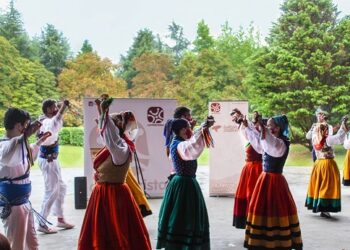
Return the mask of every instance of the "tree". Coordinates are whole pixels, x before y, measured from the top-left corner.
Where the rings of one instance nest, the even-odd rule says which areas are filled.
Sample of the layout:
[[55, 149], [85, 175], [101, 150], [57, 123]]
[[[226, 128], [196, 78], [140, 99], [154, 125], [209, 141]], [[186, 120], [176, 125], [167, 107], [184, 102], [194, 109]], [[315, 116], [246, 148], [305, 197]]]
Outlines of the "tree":
[[168, 27], [168, 28], [170, 32], [169, 38], [174, 41], [174, 45], [169, 48], [171, 52], [174, 56], [176, 64], [178, 64], [182, 57], [184, 53], [188, 48], [189, 44], [190, 46], [190, 41], [184, 37], [183, 31], [183, 27], [182, 27], [174, 22], [172, 22]]
[[246, 31], [241, 27], [238, 32], [234, 32], [227, 22], [222, 26], [221, 33], [215, 41], [215, 47], [218, 52], [229, 61], [235, 73], [236, 78], [234, 82], [237, 83], [232, 87], [234, 88], [235, 96], [244, 99], [248, 99], [248, 91], [246, 87], [243, 82], [246, 78], [248, 73], [247, 70], [250, 62], [249, 59], [261, 48], [260, 41], [260, 35], [255, 30], [251, 24], [247, 31]]
[[213, 47], [214, 43], [214, 39], [213, 38], [210, 34], [210, 32], [209, 28], [207, 24], [205, 24], [204, 20], [203, 20], [199, 22], [197, 28], [197, 36], [194, 41], [193, 43], [195, 47], [194, 50], [194, 51], [199, 52], [205, 49], [209, 49], [209, 48]]
[[[109, 59], [102, 59], [94, 52], [92, 53], [84, 53], [79, 55], [74, 59], [67, 62], [66, 66], [62, 71], [58, 78], [58, 87], [60, 92], [64, 98], [68, 98], [80, 110], [82, 110], [82, 101], [84, 97], [98, 97], [102, 94], [106, 93], [113, 97], [126, 97], [126, 84], [122, 79], [114, 76], [113, 72], [116, 70], [117, 66], [112, 63]], [[82, 121], [78, 118], [71, 115], [68, 115], [65, 120], [70, 125], [81, 125]]]
[[172, 98], [176, 96], [176, 86], [172, 80], [173, 72], [175, 68], [171, 57], [167, 54], [156, 52], [147, 52], [134, 59], [134, 67], [138, 73], [132, 80], [133, 84], [133, 88], [129, 90], [133, 93], [130, 95], [137, 97], [167, 98]]
[[0, 15], [0, 35], [6, 38], [20, 53], [24, 57], [30, 59], [36, 59], [37, 55], [34, 48], [32, 46], [30, 39], [27, 34], [23, 27], [23, 23], [21, 18], [21, 14], [15, 9], [14, 4], [14, 0], [11, 0], [8, 9], [5, 13]]
[[63, 35], [63, 33], [58, 31], [53, 25], [47, 24], [45, 28], [42, 30], [39, 42], [40, 46], [40, 62], [50, 71], [57, 77], [60, 73], [65, 65], [65, 61], [69, 58], [70, 54], [70, 47], [67, 40]]
[[89, 42], [88, 40], [84, 40], [82, 47], [79, 53], [89, 53], [93, 52], [93, 50], [92, 46]]
[[33, 118], [38, 117], [41, 113], [41, 104], [44, 99], [51, 98], [58, 98], [58, 94], [55, 87], [54, 75], [50, 72], [46, 70], [44, 66], [37, 62], [33, 62], [27, 59], [22, 57], [17, 49], [11, 45], [9, 41], [2, 37], [0, 37], [0, 80], [1, 84], [0, 93], [0, 115], [2, 118], [7, 108], [11, 106], [25, 109], [30, 113]]
[[194, 116], [204, 118], [208, 112], [208, 108], [207, 106], [209, 101], [223, 99], [238, 99], [235, 96], [235, 89], [237, 77], [236, 76], [232, 66], [226, 57], [223, 57], [217, 50], [211, 49], [206, 49], [199, 53], [186, 53], [176, 70], [176, 84], [178, 84], [178, 99], [181, 104], [186, 105], [192, 108]]
[[305, 142], [305, 133], [310, 127], [313, 121], [313, 115], [316, 107], [321, 106], [331, 113], [338, 122], [340, 118], [337, 113], [340, 107], [347, 105], [349, 93], [349, 66], [339, 62], [341, 43], [337, 41], [336, 31], [337, 25], [337, 9], [330, 0], [286, 0], [281, 7], [283, 12], [277, 23], [273, 27], [267, 40], [269, 45], [261, 51], [253, 58], [248, 79], [246, 83], [251, 90], [250, 95], [254, 109], [259, 109], [266, 115], [272, 115], [278, 113], [286, 113], [293, 127], [294, 139], [300, 142]]
[[128, 89], [132, 88], [132, 79], [136, 76], [137, 72], [133, 65], [133, 59], [140, 56], [144, 53], [152, 51], [159, 51], [159, 42], [156, 41], [155, 37], [152, 32], [148, 29], [141, 29], [137, 34], [132, 45], [127, 52], [125, 56], [122, 55], [120, 61], [121, 67], [118, 72], [118, 75], [124, 79], [127, 83]]

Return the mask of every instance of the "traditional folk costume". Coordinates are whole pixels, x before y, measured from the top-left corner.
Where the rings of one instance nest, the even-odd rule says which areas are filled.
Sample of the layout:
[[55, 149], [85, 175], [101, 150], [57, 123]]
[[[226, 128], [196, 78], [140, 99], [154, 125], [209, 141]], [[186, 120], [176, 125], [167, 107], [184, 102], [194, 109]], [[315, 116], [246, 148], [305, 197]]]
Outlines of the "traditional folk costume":
[[312, 141], [316, 153], [317, 159], [312, 170], [305, 205], [309, 209], [315, 213], [320, 212], [337, 212], [341, 211], [340, 181], [340, 172], [334, 159], [334, 155], [332, 146], [343, 143], [346, 133], [342, 128], [339, 129], [336, 135], [327, 135], [326, 130], [328, 130], [328, 125], [324, 123], [318, 123], [315, 128]]
[[11, 248], [15, 250], [19, 249], [30, 250], [34, 250], [38, 249], [38, 243], [33, 216], [33, 211], [29, 199], [31, 192], [31, 182], [29, 178], [29, 171], [33, 158], [35, 159], [40, 148], [35, 144], [29, 146], [23, 135], [9, 139], [7, 138], [0, 140], [0, 203], [1, 211], [0, 216], [4, 225], [5, 234], [11, 244]]
[[282, 174], [284, 165], [289, 152], [288, 127], [287, 118], [284, 116], [278, 116], [272, 118], [276, 124], [280, 127], [284, 135], [279, 138], [275, 137], [270, 131], [264, 128], [261, 132], [265, 134], [265, 138], [260, 138], [260, 135], [255, 132], [255, 128], [249, 126], [245, 129], [250, 143], [256, 147], [260, 146], [263, 150], [263, 171], [259, 177], [256, 184], [249, 204], [245, 236], [244, 247], [253, 250], [257, 249], [261, 250], [266, 249], [302, 249], [302, 242], [296, 206], [286, 180]]
[[165, 248], [169, 250], [173, 249], [179, 250], [196, 249], [201, 250], [210, 249], [209, 226], [209, 221], [205, 202], [199, 185], [196, 179], [197, 159], [200, 155], [208, 141], [206, 138], [207, 129], [201, 128], [195, 132], [191, 139], [185, 140], [179, 136], [174, 137], [170, 146], [170, 154], [176, 174], [168, 184], [164, 196], [159, 215], [157, 249]]
[[[313, 134], [315, 127], [318, 124], [316, 123], [314, 124], [313, 124], [309, 131], [308, 131], [306, 135], [306, 139], [313, 141], [312, 140]], [[320, 113], [327, 114], [329, 113], [325, 111], [320, 108], [318, 108], [315, 113], [315, 114], [317, 118]], [[312, 147], [312, 157], [314, 163], [317, 159], [316, 153], [314, 147]], [[329, 135], [333, 135], [333, 128], [332, 126], [328, 124], [328, 133]]]
[[131, 159], [131, 151], [130, 146], [125, 139], [121, 138], [119, 134], [119, 129], [108, 114], [105, 117], [105, 126], [101, 133], [101, 136], [106, 146], [97, 155], [94, 161], [95, 176], [96, 184], [91, 195], [85, 215], [79, 238], [78, 250], [128, 250], [151, 249], [151, 246], [148, 233], [138, 206], [130, 190], [129, 186], [125, 183], [127, 176]]
[[[246, 155], [245, 164], [241, 172], [240, 178], [235, 195], [233, 215], [233, 226], [237, 228], [244, 229], [246, 226], [246, 220], [248, 212], [248, 208], [249, 204], [256, 182], [262, 171], [262, 150], [259, 143], [256, 148], [248, 142], [245, 148]], [[247, 139], [247, 135], [245, 134], [245, 130], [241, 131], [244, 138]], [[258, 131], [255, 132], [258, 133]]]
[[[65, 183], [63, 181], [61, 174], [61, 169], [57, 158], [59, 153], [59, 132], [63, 125], [62, 114], [58, 113], [51, 118], [45, 116], [41, 117], [40, 121], [42, 124], [39, 131], [40, 134], [47, 132], [51, 132], [51, 136], [44, 142], [40, 148], [40, 153], [38, 162], [44, 178], [45, 187], [45, 191], [41, 209], [41, 216], [46, 219], [49, 215], [52, 209], [53, 215], [59, 218], [64, 218], [63, 206], [67, 188]], [[38, 230], [48, 233], [56, 232], [56, 230], [49, 232], [44, 226], [39, 224]], [[70, 228], [74, 226], [72, 225], [58, 222], [57, 226], [65, 228]]]
[[343, 175], [343, 179], [342, 182], [344, 186], [350, 186], [350, 138], [348, 133], [347, 136], [345, 140], [343, 145], [344, 147], [347, 151], [344, 161]]

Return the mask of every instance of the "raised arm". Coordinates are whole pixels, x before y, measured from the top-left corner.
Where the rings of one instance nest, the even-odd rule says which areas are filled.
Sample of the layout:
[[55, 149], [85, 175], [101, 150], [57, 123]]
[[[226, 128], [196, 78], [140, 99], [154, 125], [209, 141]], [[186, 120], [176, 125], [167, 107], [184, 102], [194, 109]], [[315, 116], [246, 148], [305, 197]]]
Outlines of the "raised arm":
[[10, 139], [6, 140], [0, 142], [0, 164], [4, 166], [10, 166], [15, 153], [18, 147], [18, 146], [22, 144], [24, 140], [24, 135], [19, 135], [21, 136], [14, 137]]
[[[110, 116], [105, 117], [107, 120], [106, 127], [102, 132], [101, 137], [109, 151], [112, 157], [113, 163], [117, 165], [120, 165], [125, 163], [129, 156], [130, 152], [127, 144], [119, 135], [119, 130], [117, 126], [116, 126]], [[100, 118], [101, 120], [101, 115]]]
[[205, 145], [203, 136], [202, 131], [203, 128], [200, 129], [195, 131], [191, 138], [178, 144], [177, 149], [178, 152], [180, 156], [183, 160], [196, 160], [200, 155], [203, 152]]

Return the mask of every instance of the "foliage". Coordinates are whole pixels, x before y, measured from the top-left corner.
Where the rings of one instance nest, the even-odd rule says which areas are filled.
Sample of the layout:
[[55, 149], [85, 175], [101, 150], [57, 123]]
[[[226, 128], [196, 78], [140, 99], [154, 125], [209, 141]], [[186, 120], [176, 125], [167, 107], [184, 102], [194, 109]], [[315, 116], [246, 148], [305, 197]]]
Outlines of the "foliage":
[[47, 24], [42, 31], [39, 40], [39, 46], [40, 62], [50, 71], [57, 77], [62, 70], [65, 64], [65, 62], [68, 58], [70, 54], [70, 47], [67, 40], [63, 35], [63, 33], [58, 31], [52, 24]]
[[210, 35], [210, 31], [208, 26], [203, 20], [199, 22], [197, 28], [197, 36], [193, 42], [194, 47], [195, 46], [194, 50], [195, 52], [199, 52], [206, 49], [212, 48], [214, 44], [214, 38]]
[[175, 59], [175, 63], [178, 64], [182, 57], [184, 53], [188, 50], [188, 46], [190, 45], [190, 41], [186, 38], [184, 36], [183, 31], [183, 27], [182, 27], [174, 22], [172, 22], [168, 27], [170, 33], [171, 34], [167, 36], [174, 42], [174, 46], [170, 46], [170, 51], [173, 55]]
[[20, 56], [19, 52], [4, 38], [0, 36], [0, 80], [1, 84], [0, 93], [0, 117], [2, 117], [7, 108], [11, 106], [26, 109], [34, 118], [39, 116], [41, 112], [41, 103], [44, 99], [57, 97], [58, 95], [54, 87], [55, 83], [53, 74], [45, 69], [44, 66], [37, 62], [33, 62]]
[[[69, 99], [78, 110], [78, 112], [82, 113], [82, 101], [84, 97], [99, 97], [101, 94], [106, 93], [113, 97], [126, 97], [126, 88], [125, 83], [122, 79], [115, 77], [113, 73], [116, 69], [117, 66], [112, 63], [109, 59], [102, 59], [95, 53], [84, 53], [79, 55], [74, 59], [66, 62], [66, 68], [64, 68], [58, 79], [58, 87], [63, 97]], [[65, 121], [67, 126], [76, 125], [81, 125], [82, 121], [79, 117], [68, 113], [65, 116]]]
[[0, 35], [6, 38], [19, 52], [22, 56], [29, 59], [33, 59], [37, 58], [37, 52], [35, 49], [35, 43], [32, 44], [29, 37], [24, 29], [23, 24], [20, 13], [15, 9], [14, 4], [14, 0], [11, 0], [8, 9], [6, 13], [0, 14]]
[[[254, 108], [262, 111], [266, 115], [271, 115], [277, 113], [286, 113], [293, 127], [302, 133], [294, 133], [296, 141], [305, 142], [304, 134], [311, 127], [314, 110], [318, 105], [333, 113], [334, 120], [339, 121], [339, 112], [343, 111], [349, 101], [349, 54], [345, 54], [345, 44], [348, 34], [339, 34], [337, 30], [337, 10], [330, 0], [286, 0], [282, 6], [282, 15], [274, 26], [268, 39], [269, 45], [257, 53], [251, 61], [249, 72], [246, 82], [247, 86], [250, 90], [249, 96]], [[344, 23], [340, 30], [348, 30], [348, 23]]]
[[93, 50], [92, 46], [89, 42], [88, 40], [84, 40], [82, 47], [79, 53], [89, 53], [93, 52]]
[[134, 85], [130, 91], [132, 96], [142, 97], [163, 98], [167, 97], [167, 98], [176, 96], [176, 87], [173, 82], [172, 77], [175, 67], [170, 56], [168, 54], [164, 54], [157, 52], [147, 52], [138, 57], [134, 59], [134, 66], [138, 73], [132, 80]]
[[133, 64], [133, 60], [141, 55], [146, 52], [150, 52], [155, 51], [162, 52], [158, 50], [163, 46], [160, 46], [160, 41], [155, 39], [155, 37], [152, 32], [148, 29], [143, 29], [138, 32], [136, 37], [135, 37], [132, 45], [127, 52], [125, 56], [122, 55], [120, 61], [121, 67], [118, 72], [118, 75], [124, 79], [127, 83], [128, 89], [132, 88], [132, 79], [138, 74]]

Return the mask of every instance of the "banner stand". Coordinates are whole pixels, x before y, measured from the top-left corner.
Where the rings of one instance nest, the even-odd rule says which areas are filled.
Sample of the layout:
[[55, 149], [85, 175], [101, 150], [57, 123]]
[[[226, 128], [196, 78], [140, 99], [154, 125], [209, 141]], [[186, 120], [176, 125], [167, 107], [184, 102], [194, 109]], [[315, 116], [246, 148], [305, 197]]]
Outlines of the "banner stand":
[[212, 115], [216, 121], [211, 131], [214, 141], [214, 148], [209, 148], [209, 196], [232, 196], [235, 194], [242, 168], [245, 162], [245, 152], [244, 147], [245, 142], [241, 136], [237, 124], [233, 123], [230, 114], [234, 108], [238, 108], [244, 114], [248, 114], [248, 101], [213, 101], [209, 103], [209, 115]]

